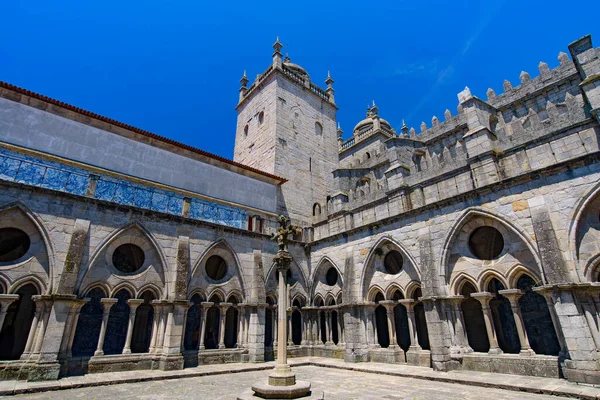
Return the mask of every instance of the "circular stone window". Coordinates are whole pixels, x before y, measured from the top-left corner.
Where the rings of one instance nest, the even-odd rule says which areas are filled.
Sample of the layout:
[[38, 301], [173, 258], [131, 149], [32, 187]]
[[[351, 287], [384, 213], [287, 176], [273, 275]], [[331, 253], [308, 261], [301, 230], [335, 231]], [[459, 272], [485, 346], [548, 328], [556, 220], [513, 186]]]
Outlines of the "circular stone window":
[[490, 260], [500, 255], [504, 247], [504, 241], [501, 233], [495, 228], [487, 226], [482, 226], [473, 231], [469, 239], [469, 249], [476, 257], [482, 260]]
[[208, 276], [212, 279], [216, 281], [223, 279], [227, 272], [227, 264], [225, 260], [221, 257], [217, 255], [211, 255], [206, 262], [205, 270]]
[[19, 229], [13, 228], [2, 228], [0, 231], [0, 262], [9, 262], [17, 260], [26, 254], [30, 247], [31, 242], [28, 234]]
[[330, 267], [326, 274], [326, 281], [329, 286], [334, 286], [337, 282], [338, 278], [338, 274], [337, 270], [333, 267]]
[[112, 259], [114, 267], [121, 272], [126, 273], [131, 273], [137, 271], [143, 266], [145, 259], [144, 251], [138, 246], [130, 243], [119, 246], [114, 252]]
[[402, 271], [403, 261], [403, 257], [398, 251], [392, 250], [385, 255], [384, 262], [384, 266], [386, 271], [390, 274], [397, 274]]

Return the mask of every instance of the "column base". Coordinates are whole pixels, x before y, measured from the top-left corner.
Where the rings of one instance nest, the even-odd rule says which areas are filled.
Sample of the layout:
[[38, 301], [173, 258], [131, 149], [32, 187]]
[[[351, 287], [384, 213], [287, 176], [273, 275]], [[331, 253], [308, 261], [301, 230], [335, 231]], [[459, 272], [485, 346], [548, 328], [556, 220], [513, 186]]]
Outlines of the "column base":
[[519, 352], [519, 355], [524, 356], [534, 356], [537, 354], [532, 350], [534, 349], [524, 349]]
[[132, 353], [130, 348], [128, 349], [124, 349], [122, 352], [122, 354], [130, 354]]
[[94, 352], [94, 356], [102, 356], [104, 355], [104, 351], [102, 350], [97, 350]]
[[272, 386], [288, 386], [295, 385], [296, 381], [295, 378], [295, 374], [291, 370], [290, 365], [276, 365], [273, 371], [269, 376], [268, 380], [268, 384]]
[[503, 354], [503, 351], [498, 347], [494, 348], [490, 348], [488, 352], [488, 354], [495, 355]]
[[219, 344], [218, 349], [224, 349], [227, 347], [223, 344], [224, 345]]

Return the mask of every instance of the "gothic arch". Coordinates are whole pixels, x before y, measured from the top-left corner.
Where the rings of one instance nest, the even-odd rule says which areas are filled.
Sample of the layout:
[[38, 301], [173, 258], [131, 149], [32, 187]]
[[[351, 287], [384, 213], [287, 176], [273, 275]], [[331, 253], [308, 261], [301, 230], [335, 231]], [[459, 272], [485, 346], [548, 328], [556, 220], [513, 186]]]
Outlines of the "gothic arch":
[[[319, 260], [313, 273], [310, 291], [313, 298], [319, 293], [325, 300], [325, 305], [329, 304], [331, 297], [335, 305], [335, 300], [342, 291], [344, 286], [344, 280], [340, 269], [329, 257], [325, 256]], [[332, 268], [337, 274], [336, 282], [331, 286], [327, 276], [328, 272]]]
[[103, 297], [107, 297], [110, 292], [111, 294], [111, 291], [109, 287], [103, 282], [94, 282], [89, 285], [83, 290], [81, 291], [82, 295], [81, 297], [84, 298], [88, 297], [91, 291], [95, 289], [100, 289], [103, 293]]
[[367, 301], [372, 302], [374, 302], [375, 297], [376, 299], [377, 294], [381, 294], [382, 297], [385, 298], [384, 291], [381, 287], [375, 285], [370, 288], [367, 295]]
[[223, 292], [220, 288], [216, 288], [211, 292], [208, 298], [209, 300], [207, 301], [211, 301], [211, 300], [215, 295], [219, 300], [219, 302], [224, 302], [226, 298], [225, 294]]
[[[377, 249], [387, 250], [387, 252], [396, 251], [400, 253], [403, 259], [402, 270], [393, 276], [393, 281], [402, 288], [407, 286], [412, 281], [421, 282], [421, 272], [415, 259], [407, 249], [400, 243], [388, 236], [381, 236], [371, 248], [363, 264], [364, 266], [361, 273], [360, 280], [362, 289], [361, 294], [362, 298], [369, 298], [368, 294], [370, 289], [375, 283], [380, 286], [386, 287], [391, 283], [387, 277], [383, 277], [375, 279], [376, 272], [380, 272], [385, 258], [385, 254], [377, 255]], [[387, 293], [383, 289], [382, 294]], [[401, 292], [405, 293], [405, 289]]]
[[273, 305], [276, 305], [277, 303], [277, 294], [272, 292], [268, 292], [266, 295], [267, 300], [268, 299], [271, 299]]
[[520, 264], [516, 264], [506, 273], [506, 279], [508, 284], [507, 288], [513, 289], [517, 287], [517, 283], [520, 278], [524, 275], [531, 277], [535, 282], [541, 282], [541, 277], [533, 271], [525, 267]]
[[[242, 295], [243, 300], [246, 295], [246, 284], [241, 269], [241, 263], [237, 254], [228, 242], [223, 237], [212, 243], [206, 248], [192, 268], [188, 278], [187, 287], [188, 285], [188, 292], [195, 291], [198, 287], [202, 287], [209, 291], [213, 286], [223, 287], [227, 287], [239, 289]], [[228, 265], [228, 269], [232, 268], [231, 272], [228, 271], [226, 276], [227, 280], [222, 283], [217, 283], [207, 280], [201, 268], [211, 255], [217, 255], [225, 259]], [[239, 287], [233, 282], [234, 278], [239, 279]]]
[[336, 305], [336, 300], [334, 296], [330, 293], [328, 293], [325, 300], [325, 305], [327, 306]]
[[[5, 204], [0, 207], [0, 216], [13, 210], [17, 211], [33, 225], [33, 228], [39, 236], [43, 245], [45, 253], [45, 261], [47, 261], [47, 267], [48, 269], [43, 272], [47, 275], [46, 277], [47, 283], [42, 284], [37, 290], [43, 289], [44, 290], [37, 292], [41, 294], [48, 294], [52, 292], [54, 286], [55, 254], [54, 248], [48, 231], [42, 219], [26, 205], [20, 201], [16, 201]], [[42, 261], [40, 263], [41, 268], [45, 269]], [[19, 228], [17, 225], [15, 228]]]
[[325, 305], [325, 301], [323, 297], [319, 294], [316, 294], [314, 297], [313, 304], [314, 306], [318, 306], [318, 305], [322, 306]]
[[188, 298], [191, 302], [191, 300], [195, 295], [198, 295], [202, 301], [207, 301], [207, 297], [205, 292], [201, 289], [197, 288], [196, 289], [190, 292]]
[[392, 300], [392, 296], [393, 297], [395, 292], [398, 291], [402, 294], [403, 298], [406, 298], [405, 295], [404, 291], [402, 289], [397, 283], [393, 282], [392, 282], [387, 288], [385, 292], [385, 299], [388, 300]]
[[307, 304], [306, 297], [302, 294], [297, 294], [292, 298], [291, 303], [293, 305], [295, 301], [298, 301], [301, 306], [305, 306]]
[[232, 298], [236, 299], [235, 304], [238, 304], [242, 302], [243, 300], [243, 298], [242, 293], [236, 290], [233, 290], [229, 292], [227, 296], [227, 302], [231, 303], [235, 303], [232, 301]]
[[[590, 211], [600, 203], [600, 183], [597, 183], [581, 198], [574, 208], [569, 221], [567, 250], [569, 259], [575, 263], [575, 269], [579, 280], [586, 280], [591, 281], [595, 278], [592, 275], [598, 264], [598, 260], [600, 256], [600, 246], [596, 245], [595, 251], [590, 249], [586, 251], [582, 251], [583, 246], [597, 243], [600, 236], [600, 229], [598, 217], [598, 210], [590, 215]], [[583, 230], [587, 228], [585, 232]]]
[[[520, 240], [533, 259], [534, 267], [538, 268], [539, 272], [543, 275], [544, 273], [536, 244], [534, 242], [524, 229], [506, 219], [505, 217], [491, 211], [482, 209], [476, 207], [472, 207], [465, 210], [450, 229], [444, 243], [440, 260], [440, 268], [439, 273], [447, 284], [453, 282], [452, 273], [455, 271], [449, 267], [450, 258], [456, 241], [463, 233], [463, 228], [472, 221], [476, 221], [480, 217], [484, 222], [484, 226], [492, 226], [498, 229], [507, 231], [506, 233], [515, 235], [518, 240]], [[506, 254], [510, 253], [510, 247], [508, 251], [506, 246], [516, 246], [519, 244], [515, 243], [507, 243], [505, 238], [505, 247], [501, 254]]]
[[122, 282], [114, 287], [111, 291], [110, 293], [110, 297], [115, 297], [118, 292], [122, 290], [124, 290], [128, 292], [130, 296], [130, 299], [135, 299], [136, 297], [136, 290], [134, 286], [128, 282]]
[[[293, 258], [290, 268], [299, 273], [300, 280], [297, 280], [297, 282], [301, 282], [301, 284], [305, 289], [309, 287], [309, 282], [304, 271], [297, 262]], [[273, 279], [277, 279], [275, 273], [276, 275], [276, 263], [272, 262], [268, 270], [266, 277], [266, 283], [269, 283]]]
[[[81, 293], [82, 287], [89, 287], [91, 283], [86, 281], [94, 268], [105, 268], [105, 281], [111, 279], [117, 283], [109, 283], [109, 286], [114, 286], [110, 293], [117, 293], [116, 287], [120, 286], [122, 282], [129, 282], [129, 287], [133, 288], [132, 297], [137, 291], [135, 286], [144, 286], [146, 283], [136, 278], [144, 276], [146, 282], [147, 276], [153, 270], [164, 289], [160, 289], [159, 293], [165, 297], [169, 296], [169, 286], [166, 281], [168, 263], [160, 245], [152, 233], [139, 221], [131, 221], [110, 233], [97, 247], [90, 257], [86, 267], [80, 270], [76, 286], [76, 293]], [[133, 231], [137, 232], [142, 237], [127, 241], [127, 243], [142, 244], [146, 249], [150, 259], [145, 261], [145, 267], [142, 271], [137, 272], [133, 275], [124, 275], [116, 274], [113, 267], [108, 268], [106, 259], [107, 253], [111, 248], [119, 245], [121, 237], [126, 238], [128, 233]], [[156, 263], [153, 262], [156, 256]], [[146, 242], [149, 246], [144, 246]], [[101, 260], [104, 255], [105, 260]]]
[[33, 285], [36, 289], [39, 294], [46, 292], [47, 288], [45, 284], [36, 276], [29, 276], [27, 277], [23, 277], [19, 279], [12, 283], [7, 292], [11, 294], [18, 292], [17, 291], [21, 288], [29, 284]]
[[322, 256], [318, 262], [313, 274], [312, 273], [311, 286], [311, 292], [314, 296], [314, 291], [318, 283], [317, 277], [323, 268], [328, 267], [334, 267], [337, 271], [338, 275], [338, 279], [343, 287], [344, 278], [342, 272], [338, 266], [333, 261], [330, 257], [326, 256]]
[[463, 287], [467, 282], [471, 284], [478, 291], [479, 286], [477, 281], [469, 275], [463, 272], [462, 272], [454, 276], [453, 276], [450, 282], [450, 295], [460, 295]]
[[415, 291], [420, 288], [422, 292], [422, 288], [420, 283], [416, 281], [412, 281], [406, 286], [405, 293], [405, 298], [408, 299], [412, 299]]
[[148, 283], [137, 290], [137, 293], [135, 298], [141, 298], [144, 293], [148, 291], [149, 292], [153, 295], [154, 299], [158, 299], [157, 300], [161, 298], [161, 290], [155, 284], [149, 283]]
[[594, 202], [600, 196], [600, 183], [596, 183], [579, 201], [575, 206], [572, 212], [571, 217], [569, 220], [568, 239], [569, 246], [568, 247], [570, 252], [574, 255], [573, 259], [579, 259], [579, 255], [577, 249], [577, 231], [580, 224], [581, 217], [590, 204]]
[[492, 279], [496, 279], [507, 289], [509, 288], [508, 283], [503, 275], [496, 271], [491, 269], [487, 269], [482, 271], [478, 278], [478, 285], [476, 286], [480, 292], [484, 292], [488, 291], [487, 288], [489, 284]]

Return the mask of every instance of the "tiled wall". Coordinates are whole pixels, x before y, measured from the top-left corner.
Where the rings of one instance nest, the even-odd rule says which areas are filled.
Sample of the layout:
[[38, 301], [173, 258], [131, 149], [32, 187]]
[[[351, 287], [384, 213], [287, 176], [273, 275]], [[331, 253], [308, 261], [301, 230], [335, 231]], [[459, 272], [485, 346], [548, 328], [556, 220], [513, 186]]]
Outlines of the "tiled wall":
[[[85, 195], [90, 181], [92, 173], [84, 169], [77, 168], [12, 151], [0, 148], [0, 179], [80, 195]], [[184, 199], [183, 195], [138, 184], [104, 175], [96, 175], [97, 182], [94, 194], [95, 198], [120, 204], [143, 208], [175, 215], [182, 215]], [[192, 197], [190, 207], [190, 218], [196, 219], [243, 229], [246, 229], [247, 217], [245, 210], [219, 204]]]

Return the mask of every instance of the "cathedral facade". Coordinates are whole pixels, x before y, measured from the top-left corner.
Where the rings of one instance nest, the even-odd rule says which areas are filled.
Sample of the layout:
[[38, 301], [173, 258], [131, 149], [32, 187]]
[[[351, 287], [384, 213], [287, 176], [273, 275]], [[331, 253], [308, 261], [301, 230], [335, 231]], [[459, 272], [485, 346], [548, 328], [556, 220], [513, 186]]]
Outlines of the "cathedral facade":
[[[306, 70], [282, 55], [279, 39], [273, 46], [272, 63], [251, 83], [244, 73], [239, 94], [234, 160], [229, 160], [0, 81], [0, 375], [1, 379], [45, 380], [85, 373], [153, 369], [176, 370], [208, 363], [262, 362], [276, 358], [277, 341], [287, 340], [289, 357], [314, 356], [341, 358], [348, 362], [383, 362], [425, 366], [444, 371], [459, 369], [562, 378], [577, 382], [600, 383], [600, 53], [588, 35], [568, 45], [570, 55], [560, 52], [556, 69], [541, 62], [536, 78], [522, 71], [518, 87], [505, 80], [502, 95], [488, 89], [486, 101], [474, 96], [468, 88], [458, 94], [458, 112], [421, 124], [419, 133], [403, 124], [398, 133], [373, 104], [345, 141], [337, 122], [333, 80], [329, 75], [323, 88], [314, 83]], [[288, 297], [279, 300], [273, 259], [279, 247], [271, 239], [281, 213], [300, 228], [288, 248], [294, 259], [286, 281]], [[287, 308], [289, 337], [276, 337], [277, 307]]]

